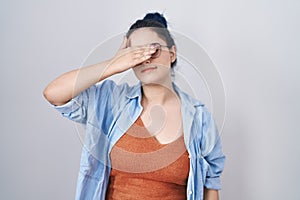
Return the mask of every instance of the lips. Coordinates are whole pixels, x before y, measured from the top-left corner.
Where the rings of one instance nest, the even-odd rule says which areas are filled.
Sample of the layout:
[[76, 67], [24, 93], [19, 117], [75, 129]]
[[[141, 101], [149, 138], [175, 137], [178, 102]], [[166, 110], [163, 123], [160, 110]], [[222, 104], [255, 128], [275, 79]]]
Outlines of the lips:
[[141, 73], [150, 72], [158, 68], [155, 66], [151, 66], [153, 67], [147, 67], [143, 69], [142, 69]]

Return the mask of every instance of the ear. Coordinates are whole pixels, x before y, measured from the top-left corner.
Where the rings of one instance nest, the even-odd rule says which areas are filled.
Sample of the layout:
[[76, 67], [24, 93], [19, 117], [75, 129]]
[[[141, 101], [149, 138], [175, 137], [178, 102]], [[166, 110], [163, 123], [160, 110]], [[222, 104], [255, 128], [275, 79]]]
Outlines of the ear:
[[171, 63], [175, 62], [175, 61], [177, 57], [177, 53], [175, 52], [177, 52], [176, 47], [174, 44], [170, 49], [170, 57]]

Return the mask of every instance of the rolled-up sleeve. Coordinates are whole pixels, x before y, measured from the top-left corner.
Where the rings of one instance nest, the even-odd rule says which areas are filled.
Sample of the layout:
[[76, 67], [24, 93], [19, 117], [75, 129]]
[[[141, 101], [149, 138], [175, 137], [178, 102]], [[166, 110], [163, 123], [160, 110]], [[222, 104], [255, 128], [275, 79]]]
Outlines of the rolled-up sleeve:
[[62, 116], [66, 117], [71, 120], [80, 123], [86, 123], [87, 117], [87, 112], [89, 104], [96, 98], [94, 98], [96, 91], [96, 85], [94, 85], [89, 88], [85, 90], [72, 99], [66, 103], [62, 105], [58, 106], [54, 105], [51, 105], [62, 114]]
[[204, 159], [207, 166], [206, 167], [206, 174], [204, 183], [204, 187], [210, 189], [220, 190], [221, 188], [220, 176], [223, 170], [225, 161], [225, 156], [222, 151], [222, 148], [220, 136], [217, 127], [213, 118], [211, 114], [205, 109], [203, 117], [203, 138], [201, 142], [201, 148], [203, 159]]
[[116, 101], [118, 101], [120, 91], [114, 81], [108, 79], [94, 85], [83, 91], [75, 97], [68, 102], [63, 105], [58, 106], [52, 105], [55, 109], [59, 111], [63, 116], [73, 121], [84, 124], [88, 121], [88, 117], [95, 116], [97, 106], [101, 108], [102, 114], [106, 112]]

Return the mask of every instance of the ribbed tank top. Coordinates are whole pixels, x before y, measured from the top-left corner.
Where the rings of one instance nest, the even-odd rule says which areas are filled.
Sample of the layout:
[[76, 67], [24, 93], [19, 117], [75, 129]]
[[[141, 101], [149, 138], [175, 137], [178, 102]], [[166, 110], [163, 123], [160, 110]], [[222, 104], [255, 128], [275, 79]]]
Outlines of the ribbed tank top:
[[169, 199], [176, 200], [182, 200], [186, 199], [186, 188], [189, 171], [189, 157], [184, 143], [183, 134], [173, 142], [166, 144], [162, 144], [153, 136], [146, 129], [140, 117], [136, 121], [121, 138], [120, 138], [112, 149], [110, 156], [112, 164], [112, 168], [110, 176], [109, 185], [107, 189], [106, 199], [115, 200], [165, 200]]

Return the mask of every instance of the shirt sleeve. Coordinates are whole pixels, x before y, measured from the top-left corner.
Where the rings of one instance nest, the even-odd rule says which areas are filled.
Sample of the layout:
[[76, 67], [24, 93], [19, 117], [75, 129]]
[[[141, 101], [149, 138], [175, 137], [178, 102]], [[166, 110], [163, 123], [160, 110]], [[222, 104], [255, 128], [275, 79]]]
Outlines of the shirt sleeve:
[[[59, 106], [53, 105], [52, 106], [57, 110], [65, 117], [73, 121], [80, 123], [86, 124], [87, 120], [89, 114], [93, 114], [90, 112], [95, 112], [95, 108], [97, 103], [101, 103], [101, 106], [103, 103], [103, 108], [110, 101], [112, 92], [115, 92], [115, 88], [116, 84], [111, 80], [106, 80], [101, 83], [96, 84], [83, 91], [75, 97], [68, 102], [64, 104]], [[98, 102], [100, 98], [101, 102]]]
[[201, 147], [203, 159], [207, 166], [204, 187], [209, 189], [220, 190], [221, 188], [220, 176], [222, 172], [224, 167], [225, 157], [222, 151], [222, 148], [220, 136], [216, 125], [211, 113], [210, 114], [206, 108], [205, 108], [204, 112], [203, 121], [203, 138], [201, 142]]

